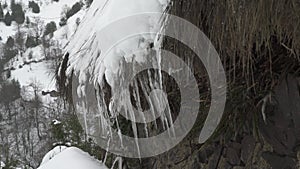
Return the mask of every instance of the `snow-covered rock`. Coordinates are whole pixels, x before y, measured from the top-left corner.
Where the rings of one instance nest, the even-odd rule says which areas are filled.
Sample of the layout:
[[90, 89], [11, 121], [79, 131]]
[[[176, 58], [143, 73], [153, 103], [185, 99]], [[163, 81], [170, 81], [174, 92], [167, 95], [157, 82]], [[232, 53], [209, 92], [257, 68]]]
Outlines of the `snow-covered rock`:
[[42, 161], [41, 164], [42, 165], [51, 160], [52, 158], [60, 153], [66, 149], [68, 148], [65, 146], [58, 146], [54, 148], [50, 151], [44, 156]]
[[[110, 46], [106, 46], [106, 44], [112, 44], [116, 37], [120, 36], [124, 32], [129, 31], [126, 29], [134, 29], [136, 33], [149, 32], [159, 32], [161, 28], [160, 21], [161, 18], [154, 17], [150, 14], [148, 20], [134, 20], [129, 24], [121, 28], [114, 28], [109, 34], [103, 35], [102, 30], [106, 28], [108, 25], [117, 20], [137, 14], [143, 14], [153, 12], [158, 12], [163, 13], [168, 4], [168, 0], [163, 0], [159, 1], [155, 0], [129, 0], [125, 1], [121, 0], [100, 0], [93, 2], [85, 17], [83, 19], [76, 32], [70, 41], [66, 49], [70, 56], [70, 65], [67, 71], [70, 75], [73, 70], [80, 77], [79, 81], [83, 83], [87, 80], [96, 81], [102, 84], [102, 75], [106, 75], [106, 79], [110, 85], [113, 83], [110, 77], [118, 71], [119, 67], [119, 62], [123, 57], [127, 61], [132, 60], [135, 54], [135, 61], [141, 62], [143, 59], [144, 53], [139, 53], [135, 52], [148, 48], [148, 43], [155, 42], [155, 36], [148, 34], [142, 34], [133, 38], [125, 40], [126, 42], [118, 44], [113, 48], [111, 53], [105, 55], [105, 48]], [[92, 79], [86, 79], [87, 74], [93, 75]]]
[[38, 169], [107, 169], [107, 168], [104, 164], [90, 156], [89, 154], [75, 147], [71, 147], [67, 148], [63, 146], [58, 146], [60, 147], [56, 147], [52, 150], [44, 157], [43, 161]]

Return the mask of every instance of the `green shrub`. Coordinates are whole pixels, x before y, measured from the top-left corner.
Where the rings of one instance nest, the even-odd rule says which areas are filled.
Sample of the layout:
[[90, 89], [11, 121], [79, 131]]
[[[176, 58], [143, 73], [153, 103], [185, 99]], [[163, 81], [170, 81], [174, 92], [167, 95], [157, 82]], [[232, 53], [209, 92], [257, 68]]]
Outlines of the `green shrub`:
[[13, 6], [13, 3], [11, 7], [12, 13], [12, 15], [11, 15], [14, 21], [15, 21], [19, 24], [23, 24], [25, 20], [25, 14], [24, 12], [21, 4], [14, 4]]

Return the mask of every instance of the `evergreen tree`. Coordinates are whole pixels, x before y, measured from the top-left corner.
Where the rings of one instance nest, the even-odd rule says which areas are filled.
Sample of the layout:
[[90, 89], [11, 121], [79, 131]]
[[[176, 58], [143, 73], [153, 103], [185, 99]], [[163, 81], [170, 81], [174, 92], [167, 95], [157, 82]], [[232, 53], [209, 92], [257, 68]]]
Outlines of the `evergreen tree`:
[[19, 32], [17, 32], [15, 39], [15, 43], [19, 50], [23, 51], [24, 49], [25, 37], [24, 39], [25, 33], [21, 31]]
[[56, 23], [52, 21], [52, 22], [46, 24], [44, 35], [45, 36], [51, 34], [52, 34], [57, 30]]
[[33, 1], [29, 1], [29, 6], [28, 4], [29, 8], [31, 8], [33, 13], [40, 13], [40, 9], [39, 5], [35, 2]]
[[14, 47], [15, 46], [15, 42], [13, 38], [11, 37], [10, 36], [7, 40], [6, 44], [5, 44], [3, 52], [4, 56], [4, 59], [3, 57], [2, 61], [4, 64], [10, 60], [11, 58], [15, 57], [18, 52]]
[[34, 39], [36, 38], [32, 36], [27, 36], [26, 43], [25, 41], [25, 46], [26, 48], [30, 48], [38, 46], [38, 42]]
[[86, 0], [86, 3], [87, 7], [90, 7], [91, 3], [92, 5], [93, 0]]
[[2, 84], [2, 89], [0, 91], [0, 103], [4, 103], [2, 104], [7, 105], [19, 98], [21, 97], [20, 92], [21, 92], [20, 83], [16, 80], [13, 79], [13, 80], [9, 82], [9, 81]]
[[13, 9], [15, 4], [16, 4], [15, 1], [16, 0], [11, 0], [10, 6], [11, 4], [10, 8], [11, 6], [11, 9]]
[[6, 1], [4, 1], [3, 8], [4, 9], [6, 9], [8, 6]]
[[25, 20], [25, 14], [24, 12], [21, 4], [14, 4], [11, 9], [12, 11], [12, 16], [13, 20], [17, 22], [19, 24], [23, 24]]
[[74, 114], [70, 114], [66, 120], [66, 128], [65, 128], [67, 135], [69, 141], [77, 144], [81, 142], [81, 137], [83, 136], [84, 132], [84, 131], [79, 121], [77, 116]]
[[63, 144], [66, 142], [66, 134], [64, 130], [64, 124], [60, 122], [58, 123], [55, 119], [53, 122], [52, 120], [51, 127], [51, 131], [52, 135], [51, 138], [53, 139], [54, 143], [58, 143]]
[[4, 14], [1, 3], [0, 5], [0, 21], [4, 20]]
[[10, 13], [7, 11], [7, 13], [6, 13], [4, 18], [4, 22], [6, 25], [7, 26], [11, 26], [12, 21], [13, 19]]
[[31, 22], [28, 16], [27, 16], [25, 20], [25, 26], [26, 28], [30, 28], [31, 25], [30, 24]]
[[66, 25], [67, 23], [67, 19], [64, 17], [63, 16], [60, 20], [59, 24], [61, 27]]
[[7, 40], [5, 48], [6, 46], [6, 48], [10, 48], [10, 49], [14, 47], [15, 40], [14, 42], [14, 40], [10, 35]]
[[81, 2], [78, 2], [74, 4], [71, 9], [67, 11], [66, 16], [67, 20], [68, 19], [81, 10], [81, 9], [83, 5]]
[[30, 23], [31, 22], [29, 17], [27, 15], [26, 20], [26, 24], [29, 25]]

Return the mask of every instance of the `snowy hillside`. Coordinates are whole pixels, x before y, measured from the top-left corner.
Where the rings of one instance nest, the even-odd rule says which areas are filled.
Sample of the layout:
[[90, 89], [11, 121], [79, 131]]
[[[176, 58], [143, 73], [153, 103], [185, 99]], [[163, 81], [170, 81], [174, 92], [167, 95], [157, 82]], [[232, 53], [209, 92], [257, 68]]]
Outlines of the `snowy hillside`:
[[[40, 13], [33, 13], [31, 9], [27, 6], [30, 0], [16, 0], [15, 3], [21, 3], [25, 12], [26, 19], [29, 19], [29, 21], [40, 25], [22, 25], [19, 30], [24, 34], [23, 37], [30, 35], [34, 35], [38, 33], [42, 36], [44, 30], [43, 26], [51, 22], [55, 22], [57, 26], [57, 30], [54, 32], [53, 36], [50, 40], [50, 43], [55, 45], [46, 50], [50, 52], [53, 50], [60, 50], [64, 47], [68, 40], [75, 31], [79, 22], [85, 13], [86, 10], [84, 6], [80, 11], [76, 13], [68, 19], [67, 23], [63, 26], [59, 26], [59, 24], [64, 12], [72, 7], [77, 1], [71, 0], [60, 0], [57, 2], [50, 0], [39, 1], [35, 1], [40, 7]], [[35, 80], [39, 82], [43, 90], [51, 90], [55, 89], [55, 83], [53, 80], [54, 73], [49, 70], [50, 63], [49, 58], [46, 58], [44, 48], [42, 44], [35, 47], [26, 49], [13, 58], [6, 64], [5, 69], [7, 70], [11, 70], [11, 79], [16, 79], [20, 82], [22, 86], [27, 86]], [[7, 41], [8, 37], [15, 37], [18, 32], [18, 26], [16, 22], [12, 22], [12, 26], [7, 26], [2, 22], [0, 22], [0, 35], [4, 44]], [[2, 5], [6, 2], [9, 7], [11, 0], [6, 1], [2, 1]], [[3, 10], [4, 12], [9, 11], [8, 8]], [[25, 71], [28, 75], [24, 76]]]
[[[52, 94], [56, 90], [54, 74], [57, 67], [62, 56], [63, 48], [77, 28], [88, 7], [86, 1], [74, 0], [0, 0], [0, 113], [0, 159], [1, 169], [4, 167], [21, 169], [26, 168], [37, 168], [46, 152], [58, 143], [63, 142], [52, 135], [52, 129], [56, 127], [52, 124], [52, 120], [65, 118], [65, 105], [61, 98], [57, 98], [57, 94]], [[65, 135], [68, 142], [72, 140], [67, 134], [72, 129], [68, 128]], [[79, 137], [75, 142], [77, 143], [81, 141]]]
[[[162, 30], [165, 15], [161, 15], [167, 8], [170, 0], [96, 0], [88, 7], [83, 5], [82, 1], [78, 2], [71, 0], [59, 0], [58, 2], [50, 0], [40, 1], [33, 1], [40, 6], [39, 12], [35, 12], [27, 5], [34, 2], [20, 0], [13, 2], [24, 8], [26, 18], [21, 24], [15, 19], [9, 27], [9, 22], [1, 23], [1, 34], [4, 47], [3, 64], [3, 79], [9, 81], [17, 80], [22, 88], [20, 103], [13, 105], [23, 108], [27, 113], [15, 113], [15, 119], [23, 120], [20, 114], [26, 114], [27, 119], [34, 119], [28, 125], [34, 129], [27, 129], [31, 139], [38, 143], [31, 145], [32, 152], [44, 152], [44, 145], [49, 147], [61, 144], [66, 144], [69, 140], [71, 145], [97, 147], [94, 142], [105, 134], [115, 138], [112, 145], [123, 148], [122, 144], [115, 145], [116, 140], [122, 140], [122, 134], [118, 124], [118, 137], [114, 137], [111, 132], [113, 126], [108, 122], [118, 115], [120, 108], [124, 108], [125, 113], [132, 117], [136, 116], [133, 107], [129, 102], [128, 90], [123, 90], [124, 86], [122, 79], [118, 76], [123, 72], [121, 65], [125, 63], [134, 64], [146, 62], [148, 57], [152, 52], [157, 53], [156, 63], [159, 62], [159, 52], [161, 45], [159, 34]], [[94, 111], [101, 113], [85, 121], [84, 132], [74, 121], [70, 122], [71, 114], [67, 117], [64, 123], [56, 124], [52, 123], [49, 127], [49, 122], [56, 118], [63, 118], [62, 113], [67, 112], [65, 104], [58, 101], [56, 91], [61, 90], [56, 88], [54, 78], [55, 69], [61, 61], [63, 53], [66, 55], [63, 59], [68, 61], [66, 69], [63, 73], [62, 63], [57, 73], [60, 79], [64, 73], [68, 79], [74, 75], [74, 80], [78, 82], [78, 86], [73, 86], [76, 92], [75, 98], [81, 99], [89, 96], [87, 85], [91, 85], [99, 94], [103, 89], [103, 83], [107, 82], [112, 90], [112, 98], [108, 105], [100, 106]], [[103, 164], [78, 148], [57, 147], [46, 155], [38, 169], [87, 169], [102, 169], [106, 168]], [[13, 140], [16, 152], [22, 156], [22, 152], [28, 149], [21, 128], [17, 132], [13, 132], [6, 142]], [[124, 28], [115, 27], [107, 32], [103, 32], [113, 22], [126, 17], [143, 13], [145, 17], [131, 20], [130, 24], [120, 25]], [[107, 51], [113, 44], [129, 30], [138, 35], [114, 46], [111, 51]], [[28, 154], [27, 159], [21, 162], [35, 167], [40, 157], [34, 153]], [[89, 109], [83, 101], [75, 104], [80, 112], [79, 120], [85, 115]], [[162, 125], [168, 125], [170, 121], [170, 111], [162, 115]], [[7, 121], [11, 122], [10, 106], [3, 106], [7, 113]], [[134, 122], [132, 125], [134, 137], [139, 137]], [[161, 81], [157, 81], [152, 87], [160, 88]], [[84, 134], [88, 135], [92, 141], [83, 140]], [[7, 6], [3, 13], [9, 14], [10, 10]], [[151, 15], [153, 11], [161, 14], [155, 16]], [[23, 140], [23, 145], [19, 147], [19, 140]], [[34, 155], [36, 160], [27, 160]], [[140, 149], [137, 141], [135, 149]], [[15, 8], [9, 1], [7, 5]], [[96, 136], [98, 130], [103, 132]], [[28, 108], [23, 105], [29, 103]], [[73, 129], [79, 132], [74, 134]], [[132, 157], [141, 157], [136, 154]], [[109, 107], [108, 113], [105, 106]], [[103, 141], [108, 141], [106, 136]], [[7, 165], [10, 159], [6, 159]], [[50, 130], [51, 135], [47, 135]], [[93, 156], [100, 153], [96, 152]], [[55, 99], [51, 97], [52, 93]], [[106, 164], [106, 157], [104, 163]]]
[[[42, 22], [47, 23], [53, 21], [58, 25], [64, 11], [71, 7], [71, 6], [77, 2], [78, 1], [72, 0], [60, 0], [56, 2], [52, 0], [40, 0], [42, 1], [37, 0], [33, 0], [35, 2], [40, 5], [40, 12], [38, 13], [34, 13], [28, 6], [28, 5], [31, 0], [15, 0], [15, 3], [21, 3], [25, 12], [27, 17], [32, 20], [36, 19], [40, 19], [41, 21]], [[5, 42], [9, 36], [14, 36], [16, 31], [16, 23], [13, 23], [12, 26], [7, 26], [3, 23], [0, 23], [0, 36], [2, 37], [2, 41]], [[9, 8], [11, 1], [9, 0], [2, 0], [0, 4], [6, 4]], [[8, 11], [10, 11], [10, 9], [4, 9], [3, 11], [4, 13]], [[82, 13], [73, 17], [82, 17]], [[71, 28], [70, 23], [69, 21], [69, 25]]]

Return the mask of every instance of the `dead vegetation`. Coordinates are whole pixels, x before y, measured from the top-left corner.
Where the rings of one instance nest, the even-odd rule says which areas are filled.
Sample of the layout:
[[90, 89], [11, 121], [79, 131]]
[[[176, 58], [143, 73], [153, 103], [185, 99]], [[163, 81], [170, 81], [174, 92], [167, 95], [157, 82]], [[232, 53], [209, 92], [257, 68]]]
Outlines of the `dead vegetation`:
[[[177, 0], [173, 2], [169, 13], [183, 18], [193, 23], [207, 35], [219, 53], [224, 65], [227, 77], [229, 91], [227, 111], [224, 119], [238, 121], [238, 123], [232, 123], [230, 128], [235, 130], [240, 128], [239, 124], [244, 123], [246, 119], [256, 118], [260, 118], [258, 113], [261, 109], [258, 107], [261, 100], [271, 92], [276, 84], [287, 74], [299, 75], [300, 69], [300, 2], [296, 0], [285, 0], [281, 1], [273, 0], [209, 0], [205, 1], [193, 0]], [[169, 50], [186, 59], [186, 48], [179, 47], [183, 45], [173, 40], [166, 39], [164, 48]], [[203, 72], [201, 78], [197, 78], [202, 85], [208, 83], [203, 83]], [[194, 54], [191, 51], [189, 57]], [[226, 129], [229, 126], [224, 124]]]

